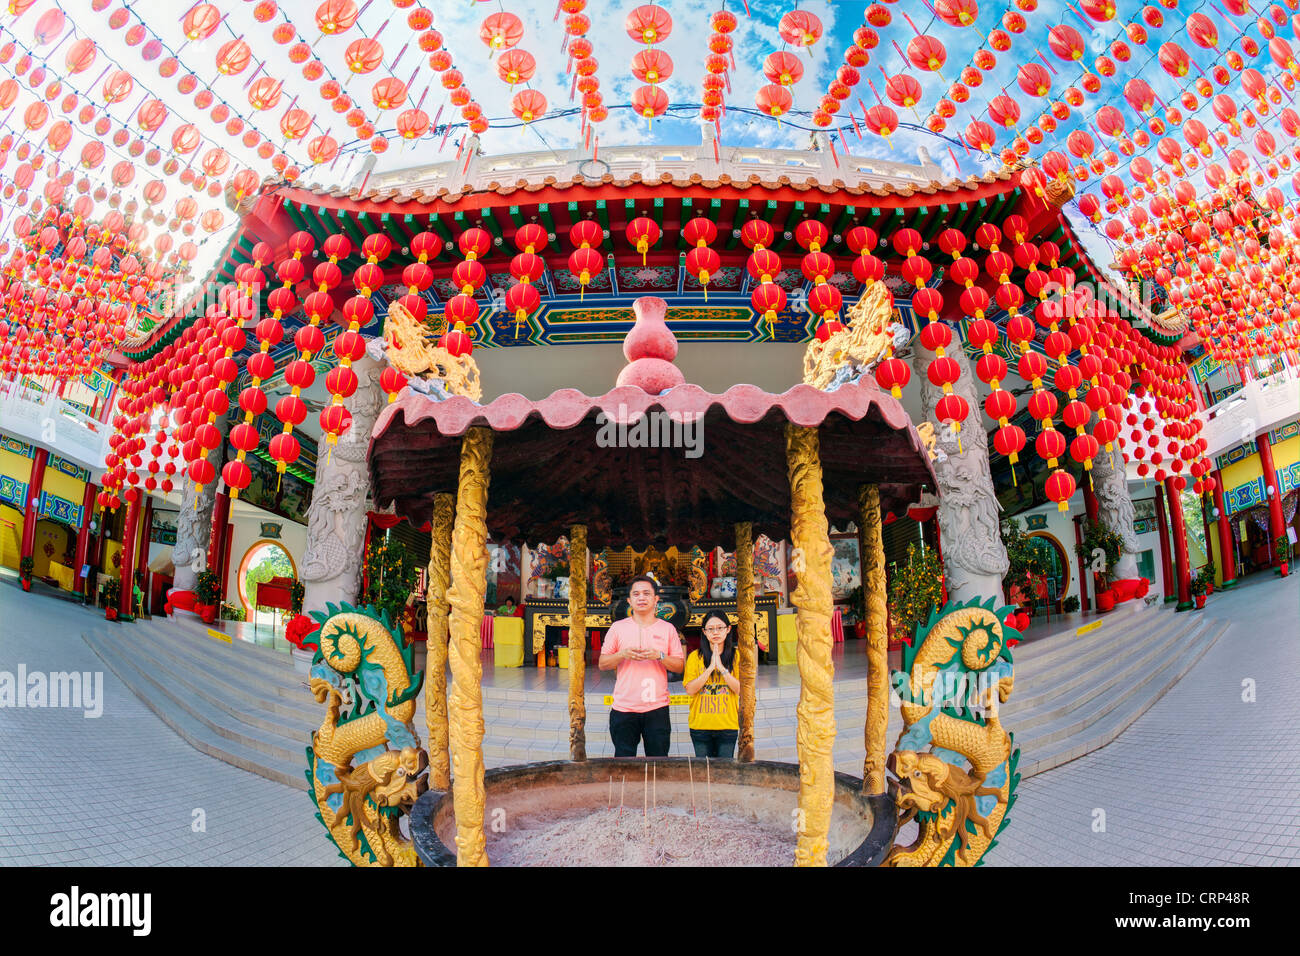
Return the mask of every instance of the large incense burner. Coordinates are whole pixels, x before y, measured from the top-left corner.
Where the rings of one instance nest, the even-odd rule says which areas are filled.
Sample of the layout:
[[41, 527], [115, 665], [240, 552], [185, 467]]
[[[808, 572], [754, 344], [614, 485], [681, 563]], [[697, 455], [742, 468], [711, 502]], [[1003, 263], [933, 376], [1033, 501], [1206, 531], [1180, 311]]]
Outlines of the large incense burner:
[[[553, 762], [495, 769], [485, 772], [486, 850], [495, 865], [790, 865], [794, 862], [800, 818], [798, 803], [799, 778], [797, 765], [769, 762], [700, 761], [674, 758], [649, 761], [642, 759], [594, 759], [581, 762]], [[836, 773], [825, 862], [833, 866], [874, 866], [882, 862], [893, 841], [896, 815], [893, 800], [887, 795], [863, 795], [859, 778]], [[450, 866], [456, 863], [454, 798], [451, 793], [429, 791], [416, 802], [410, 818], [415, 851], [427, 866]]]

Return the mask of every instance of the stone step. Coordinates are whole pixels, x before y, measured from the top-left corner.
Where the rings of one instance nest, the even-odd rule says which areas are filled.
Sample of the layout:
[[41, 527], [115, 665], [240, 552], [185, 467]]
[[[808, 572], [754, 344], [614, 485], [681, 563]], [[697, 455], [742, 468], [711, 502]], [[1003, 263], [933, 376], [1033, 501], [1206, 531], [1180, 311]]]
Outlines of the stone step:
[[[1109, 639], [1121, 631], [1127, 631], [1145, 626], [1144, 622], [1162, 613], [1163, 609], [1159, 606], [1147, 608], [1140, 599], [1124, 603], [1114, 610], [1072, 629], [1064, 630], [1048, 637], [1021, 644], [1013, 649], [1018, 678], [1023, 672], [1026, 676], [1071, 657], [1081, 639]], [[1077, 632], [1080, 628], [1100, 622], [1100, 626], [1080, 637]]]
[[[1086, 735], [1070, 746], [1082, 746], [1089, 738], [1085, 733], [1114, 713], [1147, 707], [1181, 676], [1180, 662], [1214, 642], [1219, 633], [1216, 626], [1203, 625], [1190, 630], [1183, 641], [1158, 664], [1128, 681], [1118, 693], [1094, 695], [1086, 705], [1076, 709], [1070, 709], [1048, 721], [1036, 724], [1023, 732], [1025, 755], [1035, 760], [1039, 759], [1037, 755], [1055, 749], [1052, 745], [1071, 740], [1082, 733]], [[1015, 723], [1009, 723], [1008, 727], [1021, 739], [1021, 732]]]
[[[177, 644], [169, 644], [144, 637], [138, 639], [139, 650], [150, 657], [155, 667], [175, 681], [175, 685], [211, 705], [225, 711], [233, 723], [244, 723], [266, 730], [306, 740], [311, 731], [318, 726], [323, 715], [323, 706], [316, 704], [303, 680], [297, 674], [297, 686], [274, 685], [259, 679], [249, 679], [229, 669], [214, 673], [210, 665], [194, 659]], [[301, 702], [296, 702], [281, 696], [282, 692], [293, 693]]]
[[[1026, 693], [1014, 693], [1003, 709], [1003, 719], [1007, 725], [1025, 730], [1067, 709], [1086, 705], [1093, 697], [1114, 687], [1118, 682], [1139, 672], [1173, 647], [1185, 641], [1190, 632], [1200, 623], [1181, 614], [1176, 620], [1171, 614], [1150, 636], [1143, 636], [1138, 643], [1120, 645], [1114, 650], [1108, 649], [1099, 660], [1094, 653], [1081, 658], [1079, 665], [1071, 670], [1054, 670], [1055, 680], [1041, 678], [1032, 682]], [[1021, 682], [1017, 678], [1016, 684], [1019, 691]], [[1115, 653], [1123, 648], [1128, 653]]]
[[187, 637], [176, 641], [156, 632], [145, 632], [140, 639], [141, 647], [158, 656], [166, 656], [200, 677], [211, 682], [225, 692], [261, 707], [293, 717], [314, 716], [317, 708], [310, 694], [307, 676], [289, 665], [274, 671], [242, 667], [208, 645], [226, 646], [210, 639]]
[[129, 635], [121, 639], [87, 635], [84, 639], [107, 663], [110, 657], [116, 657], [115, 674], [119, 668], [131, 671], [131, 679], [123, 678], [124, 682], [148, 689], [156, 713], [165, 709], [170, 716], [181, 713], [198, 722], [220, 737], [243, 748], [260, 753], [268, 759], [267, 766], [300, 764], [305, 770], [305, 751], [308, 741], [291, 727], [269, 730], [248, 724], [221, 707], [212, 704], [175, 683], [174, 678], [149, 655], [129, 653], [122, 645], [130, 639]]
[[306, 768], [305, 744], [293, 759], [277, 757], [218, 733], [183, 707], [138, 669], [119, 643], [100, 636], [83, 635], [83, 639], [127, 688], [184, 740], [199, 751], [231, 765], [298, 790], [306, 790], [305, 772]]
[[[155, 618], [147, 622], [139, 622], [142, 626], [141, 630], [166, 643], [181, 646], [198, 658], [232, 668], [242, 675], [278, 682], [294, 670], [291, 656], [249, 643], [228, 635], [230, 642], [210, 636], [208, 627], [195, 620]], [[212, 633], [223, 633], [214, 629]]]
[[1037, 744], [1028, 749], [1022, 746], [1021, 775], [1026, 777], [1055, 768], [1101, 748], [1112, 742], [1158, 701], [1199, 661], [1230, 626], [1228, 622], [1214, 620], [1202, 633], [1201, 639], [1188, 646], [1157, 675], [1152, 675], [1153, 683], [1146, 692], [1132, 700], [1129, 706], [1118, 709], [1089, 726], [1082, 732], [1054, 743]]
[[1055, 696], [1069, 691], [1087, 681], [1099, 671], [1165, 640], [1184, 624], [1170, 614], [1154, 618], [1141, 628], [1129, 629], [1117, 629], [1112, 635], [1088, 644], [1089, 635], [1077, 639], [1075, 657], [1063, 659], [1044, 669], [1022, 673], [1018, 663], [1015, 669], [1016, 692], [1013, 697], [1014, 708], [1023, 711], [1037, 705], [1041, 698]]

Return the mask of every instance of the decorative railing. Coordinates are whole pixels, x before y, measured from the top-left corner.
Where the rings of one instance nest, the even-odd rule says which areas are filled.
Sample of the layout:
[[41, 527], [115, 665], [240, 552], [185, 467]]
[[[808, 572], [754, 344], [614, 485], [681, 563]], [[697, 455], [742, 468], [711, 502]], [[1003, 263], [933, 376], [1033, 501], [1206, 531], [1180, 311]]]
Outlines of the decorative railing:
[[667, 174], [679, 180], [697, 174], [706, 180], [717, 179], [724, 173], [740, 181], [754, 175], [769, 181], [784, 176], [801, 183], [811, 178], [827, 186], [838, 182], [848, 187], [925, 186], [948, 179], [923, 149], [918, 150], [919, 165], [832, 153], [829, 148], [802, 150], [778, 150], [732, 147], [720, 148], [715, 160], [713, 145], [692, 146], [629, 146], [602, 149], [595, 160], [583, 150], [556, 150], [495, 156], [478, 155], [472, 145], [468, 160], [462, 159], [431, 165], [373, 173], [366, 168], [353, 179], [349, 191], [435, 192], [440, 189], [482, 191], [496, 184], [513, 186], [522, 180], [529, 184], [542, 184], [549, 178], [564, 182], [580, 176], [595, 182], [607, 174], [623, 180], [638, 172], [643, 181], [657, 181]]
[[1207, 410], [1204, 436], [1207, 442], [1207, 455], [1214, 456], [1246, 442], [1253, 442], [1256, 435], [1300, 415], [1300, 373], [1287, 369], [1268, 377], [1248, 382], [1241, 388]]
[[41, 445], [62, 457], [95, 471], [103, 471], [106, 467], [106, 457], [110, 450], [109, 439], [113, 427], [82, 412], [52, 392], [43, 392], [5, 380], [0, 382], [0, 429], [16, 438]]

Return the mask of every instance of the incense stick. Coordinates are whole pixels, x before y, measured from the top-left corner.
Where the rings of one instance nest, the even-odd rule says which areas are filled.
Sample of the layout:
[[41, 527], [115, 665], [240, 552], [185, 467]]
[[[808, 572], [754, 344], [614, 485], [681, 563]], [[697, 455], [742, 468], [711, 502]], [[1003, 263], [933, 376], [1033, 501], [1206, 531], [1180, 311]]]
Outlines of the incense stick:
[[643, 817], [648, 827], [648, 782], [649, 766], [648, 760], [644, 766], [643, 793]]
[[652, 806], [657, 810], [657, 765], [652, 765]]
[[616, 822], [620, 822], [624, 806], [624, 801], [626, 782], [626, 775], [624, 774], [622, 778], [622, 781], [620, 793], [620, 811]]
[[711, 788], [711, 767], [708, 756], [706, 758], [706, 785], [708, 793], [708, 815], [712, 817]]
[[692, 805], [692, 815], [696, 823], [697, 830], [699, 826], [696, 807], [695, 794], [693, 782], [693, 770], [689, 754], [688, 757], [688, 774], [690, 778], [690, 785]]
[[612, 774], [609, 779], [609, 795], [607, 801], [607, 809], [612, 808]]

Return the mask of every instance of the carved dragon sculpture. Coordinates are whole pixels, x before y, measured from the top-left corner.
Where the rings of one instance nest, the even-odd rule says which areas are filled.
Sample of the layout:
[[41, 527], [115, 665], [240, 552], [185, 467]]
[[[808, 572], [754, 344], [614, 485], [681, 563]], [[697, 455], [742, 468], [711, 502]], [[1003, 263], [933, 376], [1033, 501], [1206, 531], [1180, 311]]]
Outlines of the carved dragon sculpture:
[[327, 704], [326, 714], [307, 751], [307, 778], [319, 819], [344, 857], [357, 866], [418, 866], [414, 848], [401, 834], [397, 822], [426, 788], [427, 758], [412, 725], [423, 674], [413, 670], [412, 647], [403, 647], [400, 631], [372, 607], [356, 608], [347, 604], [311, 614], [319, 624], [319, 647], [310, 669], [309, 686], [316, 701]]
[[894, 336], [891, 320], [893, 313], [892, 295], [883, 282], [871, 281], [855, 305], [848, 309], [849, 321], [842, 330], [834, 333], [824, 342], [818, 339], [811, 341], [805, 351], [803, 382], [825, 390], [835, 378], [838, 371], [847, 364], [865, 369], [871, 367], [885, 355]]
[[477, 365], [470, 355], [456, 357], [445, 349], [437, 346], [429, 329], [421, 323], [398, 301], [390, 303], [384, 327], [384, 336], [389, 364], [409, 378], [436, 379], [443, 383], [448, 393], [465, 396], [476, 402], [480, 401], [482, 394]]
[[1007, 814], [1015, 800], [1019, 750], [1000, 722], [997, 709], [1013, 690], [1012, 660], [1004, 635], [1004, 622], [1013, 609], [994, 610], [990, 602], [951, 603], [933, 613], [903, 657], [904, 670], [894, 673], [894, 685], [900, 697], [904, 728], [887, 764], [898, 779], [897, 801], [901, 825], [915, 818], [919, 824], [918, 838], [909, 846], [895, 846], [884, 863], [890, 866], [975, 866], [995, 844], [995, 837], [1008, 823]]

